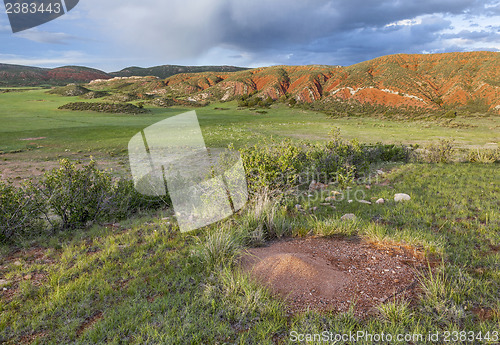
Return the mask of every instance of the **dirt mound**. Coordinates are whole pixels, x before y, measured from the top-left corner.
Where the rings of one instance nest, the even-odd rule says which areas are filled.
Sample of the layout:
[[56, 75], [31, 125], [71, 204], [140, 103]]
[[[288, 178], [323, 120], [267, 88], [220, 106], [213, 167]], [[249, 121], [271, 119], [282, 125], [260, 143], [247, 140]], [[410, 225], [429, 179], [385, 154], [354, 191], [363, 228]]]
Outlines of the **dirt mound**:
[[90, 92], [90, 90], [82, 86], [74, 84], [69, 84], [69, 85], [62, 87], [58, 87], [48, 91], [48, 93], [53, 94], [70, 97], [71, 96], [81, 96], [86, 94]]
[[354, 305], [356, 315], [362, 317], [374, 312], [376, 305], [395, 298], [406, 298], [411, 300], [416, 297], [417, 280], [414, 268], [421, 265], [421, 262], [402, 250], [376, 248], [369, 244], [356, 239], [347, 240], [320, 238], [306, 238], [275, 242], [266, 247], [248, 249], [241, 261], [242, 267], [279, 296], [284, 297], [290, 312], [297, 312], [309, 309], [344, 312]]

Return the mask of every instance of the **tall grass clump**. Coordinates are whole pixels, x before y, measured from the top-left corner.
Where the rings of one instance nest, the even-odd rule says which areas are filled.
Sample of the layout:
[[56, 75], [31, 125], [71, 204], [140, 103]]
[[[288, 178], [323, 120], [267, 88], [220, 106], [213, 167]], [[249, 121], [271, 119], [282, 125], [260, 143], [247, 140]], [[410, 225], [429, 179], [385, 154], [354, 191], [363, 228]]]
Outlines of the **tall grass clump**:
[[193, 254], [199, 258], [206, 268], [210, 270], [219, 269], [226, 267], [232, 267], [242, 248], [242, 246], [245, 240], [245, 234], [241, 233], [229, 228], [223, 228], [221, 229], [217, 229], [211, 232], [203, 239], [198, 238], [198, 244]]
[[254, 196], [245, 212], [239, 221], [239, 226], [248, 233], [248, 245], [257, 245], [261, 244], [266, 240], [283, 237], [291, 234], [295, 224], [295, 220], [289, 215], [287, 206], [284, 202], [285, 198], [277, 192], [273, 192], [263, 188], [259, 193]]
[[470, 149], [467, 155], [467, 160], [472, 163], [483, 163], [490, 164], [500, 160], [500, 149], [481, 149], [477, 148], [477, 149]]

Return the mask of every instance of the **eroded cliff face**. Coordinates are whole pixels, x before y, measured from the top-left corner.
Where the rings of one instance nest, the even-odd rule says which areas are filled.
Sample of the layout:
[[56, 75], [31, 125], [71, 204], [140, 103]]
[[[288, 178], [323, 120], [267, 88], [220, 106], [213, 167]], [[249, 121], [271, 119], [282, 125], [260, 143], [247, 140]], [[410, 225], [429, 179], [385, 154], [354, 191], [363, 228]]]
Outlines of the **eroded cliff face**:
[[227, 73], [208, 72], [204, 73], [180, 74], [168, 78], [161, 83], [151, 81], [151, 86], [141, 85], [151, 93], [187, 96], [193, 100], [230, 100], [242, 95], [254, 94], [263, 99], [269, 97], [275, 100], [284, 95], [295, 98], [299, 102], [327, 101], [335, 99], [383, 105], [392, 107], [409, 106], [420, 108], [438, 109], [444, 105], [462, 105], [479, 100], [486, 103], [490, 110], [500, 111], [500, 53], [490, 52], [472, 52], [468, 53], [455, 53], [416, 55], [401, 54], [382, 57], [347, 67], [333, 66], [277, 66]]

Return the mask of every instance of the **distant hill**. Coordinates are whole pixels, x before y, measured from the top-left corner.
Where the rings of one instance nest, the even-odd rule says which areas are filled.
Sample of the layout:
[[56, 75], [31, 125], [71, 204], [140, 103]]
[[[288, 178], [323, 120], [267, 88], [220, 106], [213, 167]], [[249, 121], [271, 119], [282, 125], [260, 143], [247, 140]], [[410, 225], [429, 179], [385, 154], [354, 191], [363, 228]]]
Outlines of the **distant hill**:
[[259, 68], [235, 72], [213, 72], [176, 74], [162, 81], [155, 80], [135, 82], [131, 80], [116, 80], [107, 82], [103, 85], [96, 84], [91, 87], [105, 88], [116, 84], [117, 89], [126, 87], [130, 91], [140, 88], [141, 93], [159, 96], [185, 98], [191, 101], [203, 102], [212, 100], [219, 101], [247, 98], [291, 100], [302, 103], [311, 103], [321, 109], [332, 108], [340, 103], [361, 105], [366, 104], [376, 106], [437, 110], [444, 108], [467, 106], [480, 112], [493, 111], [500, 111], [500, 53], [492, 52], [468, 52], [462, 53], [428, 54], [400, 54], [381, 57], [347, 67], [314, 65], [304, 66], [278, 66]]
[[4, 64], [0, 64], [0, 86], [29, 86], [52, 85], [65, 85], [69, 83], [86, 83], [95, 79], [110, 79], [111, 77], [105, 72], [95, 69], [77, 66], [67, 66], [50, 69], [17, 65]]
[[167, 65], [162, 65], [148, 68], [134, 67], [129, 67], [117, 72], [110, 73], [111, 76], [116, 77], [145, 76], [155, 76], [162, 79], [165, 79], [174, 75], [182, 73], [189, 73], [212, 72], [234, 72], [246, 70], [247, 68], [238, 67], [230, 66], [189, 66]]
[[68, 66], [51, 69], [7, 64], [0, 64], [0, 86], [33, 86], [48, 85], [57, 86], [66, 85], [69, 83], [87, 83], [96, 79], [110, 79], [114, 77], [147, 76], [154, 76], [163, 79], [179, 73], [194, 73], [210, 71], [221, 72], [232, 72], [245, 70], [245, 68], [229, 66], [186, 66], [166, 65], [147, 68], [135, 67], [129, 67], [117, 72], [107, 73], [99, 70], [86, 67], [74, 66]]

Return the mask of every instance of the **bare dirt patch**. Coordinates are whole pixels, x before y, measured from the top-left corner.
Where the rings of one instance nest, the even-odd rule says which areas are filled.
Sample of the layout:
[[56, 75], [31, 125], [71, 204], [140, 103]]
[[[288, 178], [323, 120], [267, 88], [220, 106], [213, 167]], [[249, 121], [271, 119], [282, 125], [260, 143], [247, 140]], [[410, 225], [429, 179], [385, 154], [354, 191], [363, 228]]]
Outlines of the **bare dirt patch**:
[[418, 284], [416, 270], [423, 262], [402, 250], [387, 250], [387, 248], [378, 248], [359, 239], [312, 238], [296, 239], [275, 242], [265, 247], [248, 249], [241, 261], [242, 268], [278, 295], [284, 298], [290, 313], [300, 312], [309, 309], [324, 311], [347, 312], [352, 305], [357, 316], [362, 317], [372, 314], [377, 310], [373, 307], [390, 300], [403, 298], [411, 301], [416, 299]]
[[77, 331], [77, 335], [80, 336], [87, 330], [93, 327], [95, 323], [97, 323], [103, 317], [103, 313], [100, 311], [96, 311], [92, 316], [88, 318], [82, 323]]
[[20, 139], [18, 140], [25, 141], [34, 141], [46, 139], [46, 137], [35, 137], [31, 138], [26, 138]]
[[[86, 164], [92, 159], [86, 155], [74, 153], [69, 153], [60, 157], [53, 157], [49, 160], [34, 159], [32, 155], [36, 155], [36, 151], [14, 154], [5, 154], [1, 155], [0, 164], [0, 181], [9, 181], [18, 187], [25, 181], [32, 179], [39, 180], [43, 177], [44, 173], [60, 167], [60, 160], [66, 158], [73, 162], [82, 162], [77, 165]], [[129, 176], [128, 164], [120, 164], [124, 161], [126, 162], [125, 158], [119, 157], [113, 159], [107, 158], [94, 157], [100, 170], [108, 170], [113, 169], [113, 175], [120, 176]]]

